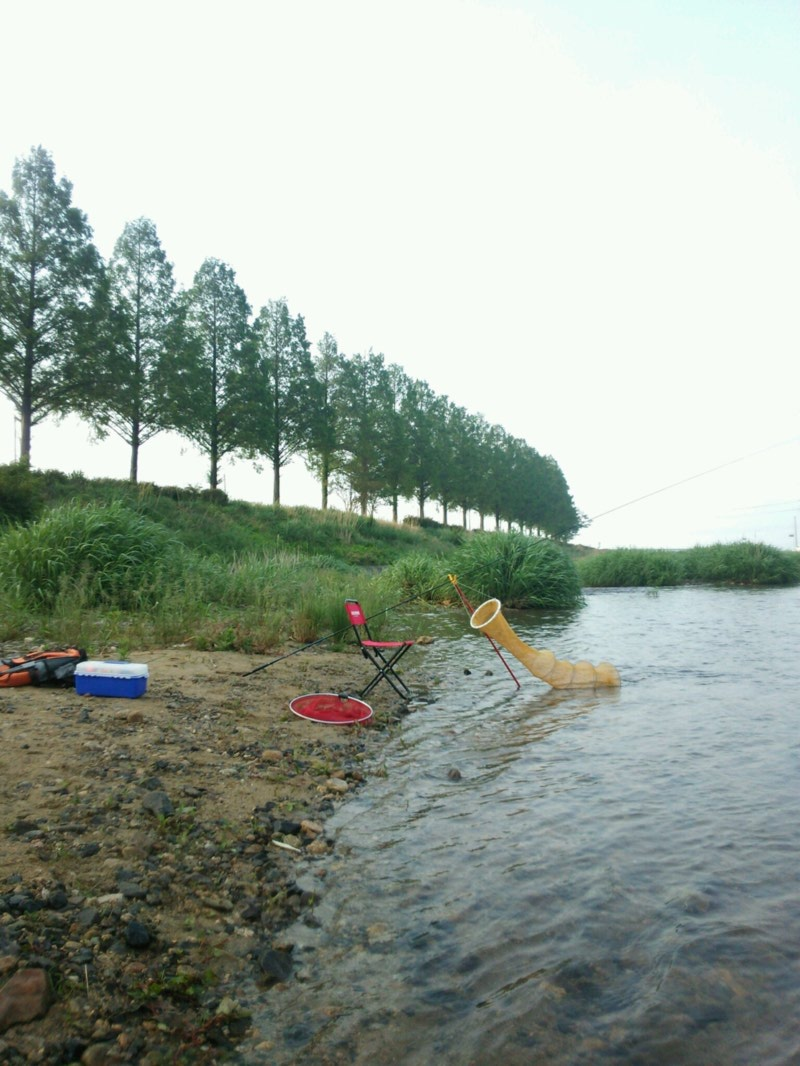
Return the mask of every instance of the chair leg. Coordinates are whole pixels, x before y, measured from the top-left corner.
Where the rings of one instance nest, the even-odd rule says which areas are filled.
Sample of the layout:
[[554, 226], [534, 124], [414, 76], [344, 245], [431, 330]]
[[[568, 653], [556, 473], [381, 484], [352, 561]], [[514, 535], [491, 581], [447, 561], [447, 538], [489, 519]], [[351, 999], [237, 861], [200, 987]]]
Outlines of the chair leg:
[[410, 690], [394, 671], [394, 666], [405, 652], [407, 645], [398, 650], [388, 661], [378, 651], [373, 654], [368, 653], [366, 649], [362, 648], [363, 653], [376, 669], [377, 674], [361, 692], [359, 697], [364, 698], [372, 691], [381, 680], [386, 680], [402, 699], [409, 699], [412, 694]]

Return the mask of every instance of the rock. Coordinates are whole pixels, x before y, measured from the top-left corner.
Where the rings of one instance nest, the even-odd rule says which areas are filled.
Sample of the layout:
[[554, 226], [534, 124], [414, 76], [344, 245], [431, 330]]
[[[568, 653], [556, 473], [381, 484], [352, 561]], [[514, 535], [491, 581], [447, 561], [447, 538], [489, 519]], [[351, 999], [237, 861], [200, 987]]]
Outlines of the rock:
[[153, 790], [146, 793], [142, 798], [142, 805], [143, 809], [156, 816], [170, 817], [174, 812], [174, 807], [168, 795], [164, 792], [160, 790]]
[[317, 856], [326, 854], [329, 852], [330, 848], [327, 842], [323, 839], [319, 838], [315, 838], [306, 847], [306, 853], [313, 856]]
[[217, 1015], [230, 1017], [237, 1016], [242, 1013], [242, 1009], [237, 1001], [229, 996], [225, 996], [219, 1003], [216, 1010]]
[[119, 1056], [117, 1047], [111, 1043], [104, 1042], [89, 1045], [83, 1053], [80, 1060], [82, 1066], [115, 1066], [122, 1061]]
[[43, 969], [28, 968], [17, 971], [0, 991], [0, 1033], [14, 1025], [29, 1022], [46, 1014], [50, 1003], [50, 988], [46, 973]]
[[139, 949], [149, 946], [151, 939], [150, 933], [146, 927], [136, 919], [132, 919], [128, 924], [125, 930], [125, 940], [128, 946]]
[[137, 882], [133, 881], [124, 880], [119, 882], [118, 889], [126, 899], [145, 899], [148, 891]]
[[349, 786], [347, 782], [339, 778], [332, 777], [327, 780], [324, 787], [327, 791], [339, 794], [344, 794], [349, 790]]
[[271, 949], [265, 949], [257, 955], [257, 962], [261, 971], [266, 979], [271, 982], [278, 982], [287, 980], [292, 973], [292, 958], [288, 953]]

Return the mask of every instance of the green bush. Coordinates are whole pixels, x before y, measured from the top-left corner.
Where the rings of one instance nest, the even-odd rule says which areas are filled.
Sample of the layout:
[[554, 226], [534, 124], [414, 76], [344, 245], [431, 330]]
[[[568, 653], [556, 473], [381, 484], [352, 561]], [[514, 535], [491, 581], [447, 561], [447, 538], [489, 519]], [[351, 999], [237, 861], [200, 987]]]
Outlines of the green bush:
[[410, 552], [385, 569], [376, 580], [377, 590], [386, 598], [393, 598], [402, 600], [417, 599], [429, 602], [444, 602], [452, 598], [452, 588], [447, 579], [447, 569], [442, 560], [427, 553]]
[[580, 559], [577, 564], [579, 577], [584, 587], [663, 587], [681, 585], [685, 579], [683, 553], [676, 551], [626, 548], [606, 551]]
[[33, 475], [25, 462], [0, 466], [0, 523], [18, 524], [32, 521], [41, 511], [44, 501], [40, 480]]
[[506, 607], [523, 608], [569, 608], [582, 604], [583, 600], [576, 567], [568, 553], [550, 540], [525, 536], [520, 533], [474, 534], [455, 554], [451, 564], [461, 587], [478, 601], [497, 597]]
[[119, 504], [107, 506], [66, 505], [47, 512], [37, 523], [8, 530], [0, 542], [0, 577], [7, 587], [14, 588], [22, 601], [43, 607], [52, 606], [60, 596], [78, 594], [85, 605], [111, 604], [125, 608], [140, 608], [164, 595], [164, 586], [177, 582], [188, 563], [187, 554], [165, 529]]
[[676, 551], [660, 549], [613, 549], [582, 558], [577, 564], [580, 580], [585, 587], [660, 587], [687, 584], [716, 584], [758, 586], [786, 586], [800, 583], [800, 554], [776, 548], [762, 543], [741, 541], [727, 544], [720, 543]]
[[698, 546], [685, 552], [685, 567], [688, 581], [720, 584], [770, 586], [786, 586], [800, 582], [800, 560], [798, 554], [761, 543], [743, 540], [727, 544], [717, 544], [706, 547]]

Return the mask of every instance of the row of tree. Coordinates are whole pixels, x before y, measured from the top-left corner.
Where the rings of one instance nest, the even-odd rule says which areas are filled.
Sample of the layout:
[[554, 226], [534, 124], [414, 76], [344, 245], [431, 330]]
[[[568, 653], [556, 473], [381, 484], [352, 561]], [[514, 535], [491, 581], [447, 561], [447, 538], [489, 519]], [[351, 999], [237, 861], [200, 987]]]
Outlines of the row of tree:
[[160, 431], [173, 430], [194, 443], [209, 460], [209, 487], [218, 488], [221, 461], [234, 456], [272, 465], [274, 503], [280, 503], [281, 470], [294, 458], [301, 456], [320, 482], [323, 509], [334, 491], [366, 515], [381, 501], [390, 504], [396, 521], [400, 500], [416, 500], [421, 519], [430, 500], [439, 503], [446, 523], [449, 508], [460, 508], [464, 525], [470, 511], [525, 528], [568, 539], [583, 525], [557, 461], [457, 405], [373, 352], [346, 357], [328, 332], [312, 352], [302, 315], [292, 315], [285, 300], [270, 300], [255, 316], [231, 266], [212, 258], [204, 260], [188, 289], [180, 291], [152, 220], [141, 218], [126, 224], [106, 264], [95, 246], [87, 217], [72, 204], [72, 184], [56, 177], [52, 157], [40, 146], [14, 164], [11, 195], [0, 191], [0, 388], [16, 407], [21, 426], [20, 456], [30, 463], [32, 428], [47, 417], [78, 413], [99, 435], [116, 432], [130, 447], [130, 480], [137, 481], [140, 448]]

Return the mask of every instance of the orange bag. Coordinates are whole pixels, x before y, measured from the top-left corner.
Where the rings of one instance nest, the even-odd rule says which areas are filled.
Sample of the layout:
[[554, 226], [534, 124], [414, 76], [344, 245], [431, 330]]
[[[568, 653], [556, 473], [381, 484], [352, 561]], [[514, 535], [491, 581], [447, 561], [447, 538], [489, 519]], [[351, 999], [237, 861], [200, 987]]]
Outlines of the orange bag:
[[87, 659], [86, 651], [74, 648], [67, 648], [54, 651], [36, 652], [23, 656], [0, 660], [0, 687], [10, 687], [31, 684], [36, 685], [47, 683], [66, 685], [74, 683], [74, 675], [77, 664]]

